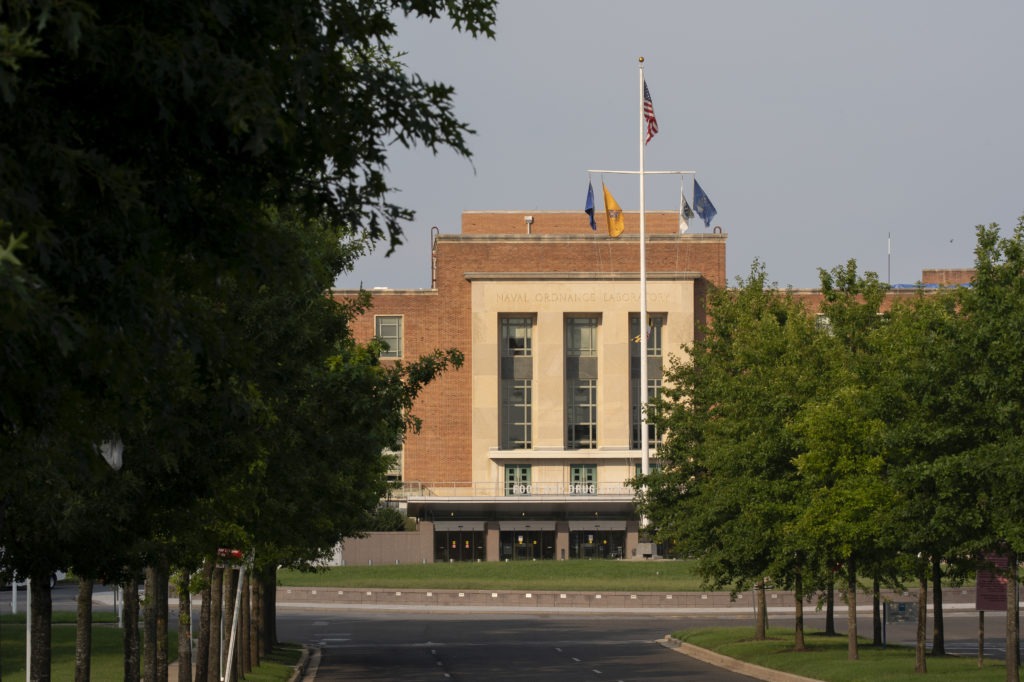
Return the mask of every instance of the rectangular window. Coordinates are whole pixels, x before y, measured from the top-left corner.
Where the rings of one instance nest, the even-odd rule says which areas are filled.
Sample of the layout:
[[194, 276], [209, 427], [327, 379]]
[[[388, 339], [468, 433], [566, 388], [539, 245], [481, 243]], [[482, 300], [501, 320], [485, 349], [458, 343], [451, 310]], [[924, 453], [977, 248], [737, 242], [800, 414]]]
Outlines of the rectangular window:
[[389, 482], [400, 482], [402, 479], [403, 461], [404, 447], [397, 450], [386, 449], [382, 452], [383, 456], [389, 459], [389, 467], [386, 475]]
[[501, 405], [502, 417], [502, 449], [532, 449], [532, 380], [503, 379], [501, 383], [502, 387]]
[[[639, 378], [633, 378], [630, 383], [631, 423], [631, 449], [641, 449], [640, 439], [641, 431], [641, 414], [642, 406], [639, 397]], [[663, 381], [659, 378], [648, 378], [647, 402], [660, 397]], [[648, 442], [651, 447], [656, 446], [658, 442], [658, 432], [656, 426], [652, 423], [648, 423]], [[651, 419], [653, 413], [649, 412], [647, 416]]]
[[567, 429], [567, 449], [597, 449], [597, 380], [591, 379], [578, 379], [568, 382]]
[[593, 495], [597, 494], [597, 483], [596, 479], [597, 467], [595, 464], [574, 464], [570, 466], [570, 494], [575, 495]]
[[[649, 459], [648, 464], [649, 472], [652, 473], [661, 470], [661, 465], [659, 461], [653, 459]], [[635, 462], [635, 476], [638, 477], [642, 474], [642, 462]]]
[[532, 335], [533, 321], [531, 317], [517, 316], [502, 316], [501, 321], [501, 353], [503, 357], [528, 357], [532, 355]]
[[597, 406], [598, 368], [597, 350], [599, 318], [595, 316], [566, 316], [565, 321], [565, 381], [564, 385], [566, 424], [566, 449], [597, 449]]
[[499, 316], [500, 349], [498, 358], [500, 365], [499, 400], [499, 448], [506, 449], [532, 449], [532, 395], [533, 381], [532, 332], [534, 324], [534, 316], [526, 314], [508, 314]]
[[[648, 319], [648, 324], [643, 334], [646, 338], [647, 352], [647, 357], [662, 357], [662, 334], [666, 316], [659, 314], [649, 314]], [[630, 331], [630, 347], [632, 356], [638, 356], [640, 352], [641, 334], [639, 315], [631, 314], [629, 319]]]
[[386, 350], [381, 351], [381, 357], [400, 358], [403, 354], [402, 342], [403, 338], [402, 320], [402, 316], [375, 316], [375, 334], [376, 338], [388, 345]]
[[531, 465], [511, 464], [505, 466], [505, 494], [508, 496], [526, 496], [531, 494]]
[[596, 317], [567, 317], [565, 322], [566, 332], [566, 354], [570, 357], [594, 357], [597, 353], [597, 334], [598, 322]]

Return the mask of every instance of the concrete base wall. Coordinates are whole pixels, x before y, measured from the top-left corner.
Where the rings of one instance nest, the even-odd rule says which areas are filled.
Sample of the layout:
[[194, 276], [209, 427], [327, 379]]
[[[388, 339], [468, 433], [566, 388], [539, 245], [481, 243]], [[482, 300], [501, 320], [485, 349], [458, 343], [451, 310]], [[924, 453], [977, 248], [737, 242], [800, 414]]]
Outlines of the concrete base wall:
[[332, 565], [343, 565], [348, 566], [421, 563], [433, 563], [433, 524], [429, 522], [421, 522], [417, 531], [371, 533], [362, 538], [346, 538], [336, 550]]

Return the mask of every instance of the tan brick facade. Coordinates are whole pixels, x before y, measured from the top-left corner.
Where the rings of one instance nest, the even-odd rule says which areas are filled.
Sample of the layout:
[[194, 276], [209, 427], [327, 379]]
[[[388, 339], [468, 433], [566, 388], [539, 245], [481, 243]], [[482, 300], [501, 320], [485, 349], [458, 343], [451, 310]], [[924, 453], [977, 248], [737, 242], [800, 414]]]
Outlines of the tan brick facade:
[[[457, 348], [465, 354], [465, 367], [448, 373], [425, 390], [412, 411], [422, 422], [421, 432], [409, 435], [405, 445], [403, 481], [428, 485], [467, 485], [473, 482], [472, 421], [472, 384], [473, 369], [471, 315], [472, 278], [484, 275], [562, 275], [579, 283], [602, 277], [617, 277], [638, 283], [639, 263], [639, 216], [626, 212], [626, 232], [617, 239], [588, 229], [586, 216], [579, 212], [466, 212], [463, 217], [462, 235], [439, 235], [434, 242], [435, 286], [432, 290], [372, 290], [373, 308], [353, 324], [355, 338], [365, 341], [374, 335], [375, 315], [403, 315], [405, 358], [414, 358], [438, 348]], [[653, 281], [662, 276], [679, 277], [682, 272], [695, 283], [694, 297], [688, 303], [699, 321], [703, 319], [701, 302], [708, 283], [725, 285], [725, 235], [707, 232], [679, 235], [677, 214], [661, 212], [646, 215], [648, 278]], [[338, 299], [350, 296], [353, 292], [341, 290], [333, 292]], [[525, 217], [534, 218], [528, 235]]]
[[[374, 336], [376, 316], [402, 316], [402, 358], [411, 360], [436, 349], [456, 348], [465, 355], [465, 365], [430, 384], [415, 403], [413, 414], [423, 421], [420, 433], [408, 435], [403, 452], [402, 483], [410, 514], [433, 523], [435, 560], [532, 558], [613, 557], [642, 554], [629, 485], [641, 455], [631, 437], [631, 366], [630, 315], [636, 320], [640, 309], [640, 258], [639, 215], [625, 213], [626, 232], [611, 239], [604, 230], [592, 231], [583, 212], [465, 212], [460, 234], [437, 234], [432, 248], [432, 288], [428, 290], [371, 290], [373, 308], [353, 322], [354, 337], [364, 342]], [[679, 234], [676, 213], [662, 212], [646, 214], [647, 310], [666, 319], [662, 332], [666, 354], [678, 354], [705, 318], [703, 303], [709, 285], [726, 286], [725, 235], [719, 231]], [[504, 315], [523, 315], [534, 321], [532, 424], [533, 444], [528, 448], [504, 450], [499, 436], [501, 403], [500, 321]], [[597, 444], [579, 450], [566, 440], [565, 319], [576, 314], [599, 319]], [[532, 478], [523, 497], [510, 493], [505, 476], [514, 466], [532, 467]], [[570, 470], [597, 472], [594, 485], [574, 485]], [[341, 301], [356, 292], [339, 290], [332, 295]]]

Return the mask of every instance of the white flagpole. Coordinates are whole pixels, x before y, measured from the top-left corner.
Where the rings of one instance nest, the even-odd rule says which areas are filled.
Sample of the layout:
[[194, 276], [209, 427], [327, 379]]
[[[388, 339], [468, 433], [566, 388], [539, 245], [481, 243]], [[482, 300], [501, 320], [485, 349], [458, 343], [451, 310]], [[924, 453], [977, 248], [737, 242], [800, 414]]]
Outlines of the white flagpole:
[[638, 402], [640, 427], [641, 463], [641, 471], [644, 476], [649, 475], [649, 452], [648, 429], [646, 412], [647, 400], [648, 367], [647, 350], [648, 339], [646, 334], [647, 324], [646, 240], [645, 231], [645, 153], [646, 131], [644, 111], [644, 78], [643, 67], [644, 59], [641, 55], [639, 59], [639, 95], [637, 101], [640, 109], [639, 124], [639, 165], [640, 191], [639, 195], [640, 271], [640, 297], [639, 328], [640, 350], [639, 355], [640, 369]]

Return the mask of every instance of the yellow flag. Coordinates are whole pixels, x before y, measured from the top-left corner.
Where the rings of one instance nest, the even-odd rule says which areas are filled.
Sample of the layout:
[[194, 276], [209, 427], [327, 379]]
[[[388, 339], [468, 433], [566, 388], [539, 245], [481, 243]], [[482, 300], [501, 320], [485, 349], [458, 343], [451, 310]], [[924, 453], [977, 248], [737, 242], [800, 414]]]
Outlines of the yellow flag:
[[624, 231], [624, 218], [620, 207], [603, 182], [602, 185], [609, 237], [617, 237]]

